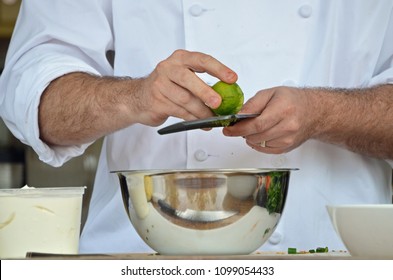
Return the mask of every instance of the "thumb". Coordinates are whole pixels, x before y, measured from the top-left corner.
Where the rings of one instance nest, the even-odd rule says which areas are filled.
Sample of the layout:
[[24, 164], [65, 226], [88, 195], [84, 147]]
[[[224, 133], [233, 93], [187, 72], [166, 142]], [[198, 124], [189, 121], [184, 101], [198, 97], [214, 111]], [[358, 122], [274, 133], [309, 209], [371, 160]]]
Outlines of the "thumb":
[[246, 101], [239, 113], [261, 113], [265, 108], [269, 102], [272, 97], [273, 93], [273, 91], [269, 89], [265, 90], [262, 90], [258, 91], [255, 95]]

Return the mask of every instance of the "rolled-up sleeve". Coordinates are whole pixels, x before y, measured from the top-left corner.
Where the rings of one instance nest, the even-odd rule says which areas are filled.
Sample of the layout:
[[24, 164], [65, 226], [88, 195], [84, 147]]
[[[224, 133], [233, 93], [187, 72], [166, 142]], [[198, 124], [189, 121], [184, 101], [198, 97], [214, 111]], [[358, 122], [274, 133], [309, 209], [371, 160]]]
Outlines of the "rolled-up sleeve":
[[42, 93], [51, 81], [63, 75], [73, 72], [86, 72], [98, 75], [113, 75], [113, 70], [106, 57], [106, 51], [113, 49], [113, 38], [111, 28], [110, 1], [104, 1], [84, 0], [80, 1], [66, 0], [29, 0], [22, 3], [18, 19], [8, 52], [4, 70], [0, 79], [0, 100], [1, 116], [9, 129], [20, 141], [32, 147], [42, 161], [54, 166], [60, 166], [70, 158], [81, 155], [90, 143], [78, 146], [49, 146], [40, 140], [38, 117], [38, 109]]

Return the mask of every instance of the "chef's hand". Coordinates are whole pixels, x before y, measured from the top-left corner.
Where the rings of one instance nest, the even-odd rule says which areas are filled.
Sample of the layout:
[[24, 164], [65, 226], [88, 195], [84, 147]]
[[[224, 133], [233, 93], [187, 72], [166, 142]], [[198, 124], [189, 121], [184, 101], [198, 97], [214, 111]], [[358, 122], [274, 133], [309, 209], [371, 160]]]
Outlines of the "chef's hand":
[[191, 52], [184, 50], [178, 50], [165, 60], [159, 63], [152, 73], [143, 81], [138, 99], [139, 123], [154, 126], [162, 124], [169, 116], [174, 116], [186, 120], [191, 120], [213, 116], [213, 114], [210, 108], [217, 108], [221, 102], [221, 97], [194, 73], [207, 73], [219, 79], [228, 83], [234, 83], [237, 79], [236, 73], [211, 56], [197, 52]]
[[264, 153], [275, 154], [285, 153], [297, 147], [310, 138], [314, 126], [308, 99], [306, 92], [301, 89], [285, 87], [277, 87], [260, 91], [245, 103], [240, 113], [260, 113], [260, 116], [254, 119], [244, 120], [231, 127], [227, 127], [222, 130], [225, 136], [241, 136], [245, 138], [247, 144], [254, 149]]

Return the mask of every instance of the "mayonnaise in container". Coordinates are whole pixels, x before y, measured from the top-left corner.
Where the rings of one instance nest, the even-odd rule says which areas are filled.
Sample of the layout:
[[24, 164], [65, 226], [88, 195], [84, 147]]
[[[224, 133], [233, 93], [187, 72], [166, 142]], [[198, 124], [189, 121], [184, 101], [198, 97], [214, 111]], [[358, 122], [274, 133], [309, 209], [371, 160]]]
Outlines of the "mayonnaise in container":
[[25, 187], [20, 189], [0, 189], [0, 259], [25, 258], [27, 252], [53, 253], [56, 254], [78, 254], [83, 195], [85, 191], [85, 187], [34, 188]]

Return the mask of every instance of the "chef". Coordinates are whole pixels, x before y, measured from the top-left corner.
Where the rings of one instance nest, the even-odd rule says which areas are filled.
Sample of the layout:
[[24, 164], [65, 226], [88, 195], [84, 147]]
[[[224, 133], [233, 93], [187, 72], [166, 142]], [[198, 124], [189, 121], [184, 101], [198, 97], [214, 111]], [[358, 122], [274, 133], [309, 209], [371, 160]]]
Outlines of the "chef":
[[[75, 1], [32, 0], [23, 1], [0, 83], [1, 116], [14, 135], [32, 147], [42, 161], [53, 166], [60, 166], [70, 159], [82, 154], [88, 146], [105, 135], [87, 220], [80, 241], [80, 253], [114, 253], [151, 251], [134, 230], [124, 210], [117, 177], [110, 170], [173, 168], [237, 168], [242, 167], [299, 168], [291, 177], [286, 208], [277, 230], [260, 250], [281, 251], [293, 246], [303, 250], [325, 245], [332, 249], [345, 249], [331, 225], [326, 209], [326, 204], [377, 203], [391, 203], [391, 179], [393, 151], [393, 88], [388, 84], [393, 82], [393, 2], [389, 0], [336, 1], [300, 0], [267, 1], [263, 0], [215, 0]], [[210, 109], [219, 106], [221, 99], [208, 87], [219, 80], [229, 83], [237, 82], [244, 91], [246, 103], [242, 111], [261, 114], [255, 120], [242, 122], [230, 128], [193, 131], [164, 135], [156, 133], [159, 128], [175, 122], [212, 116]]]

